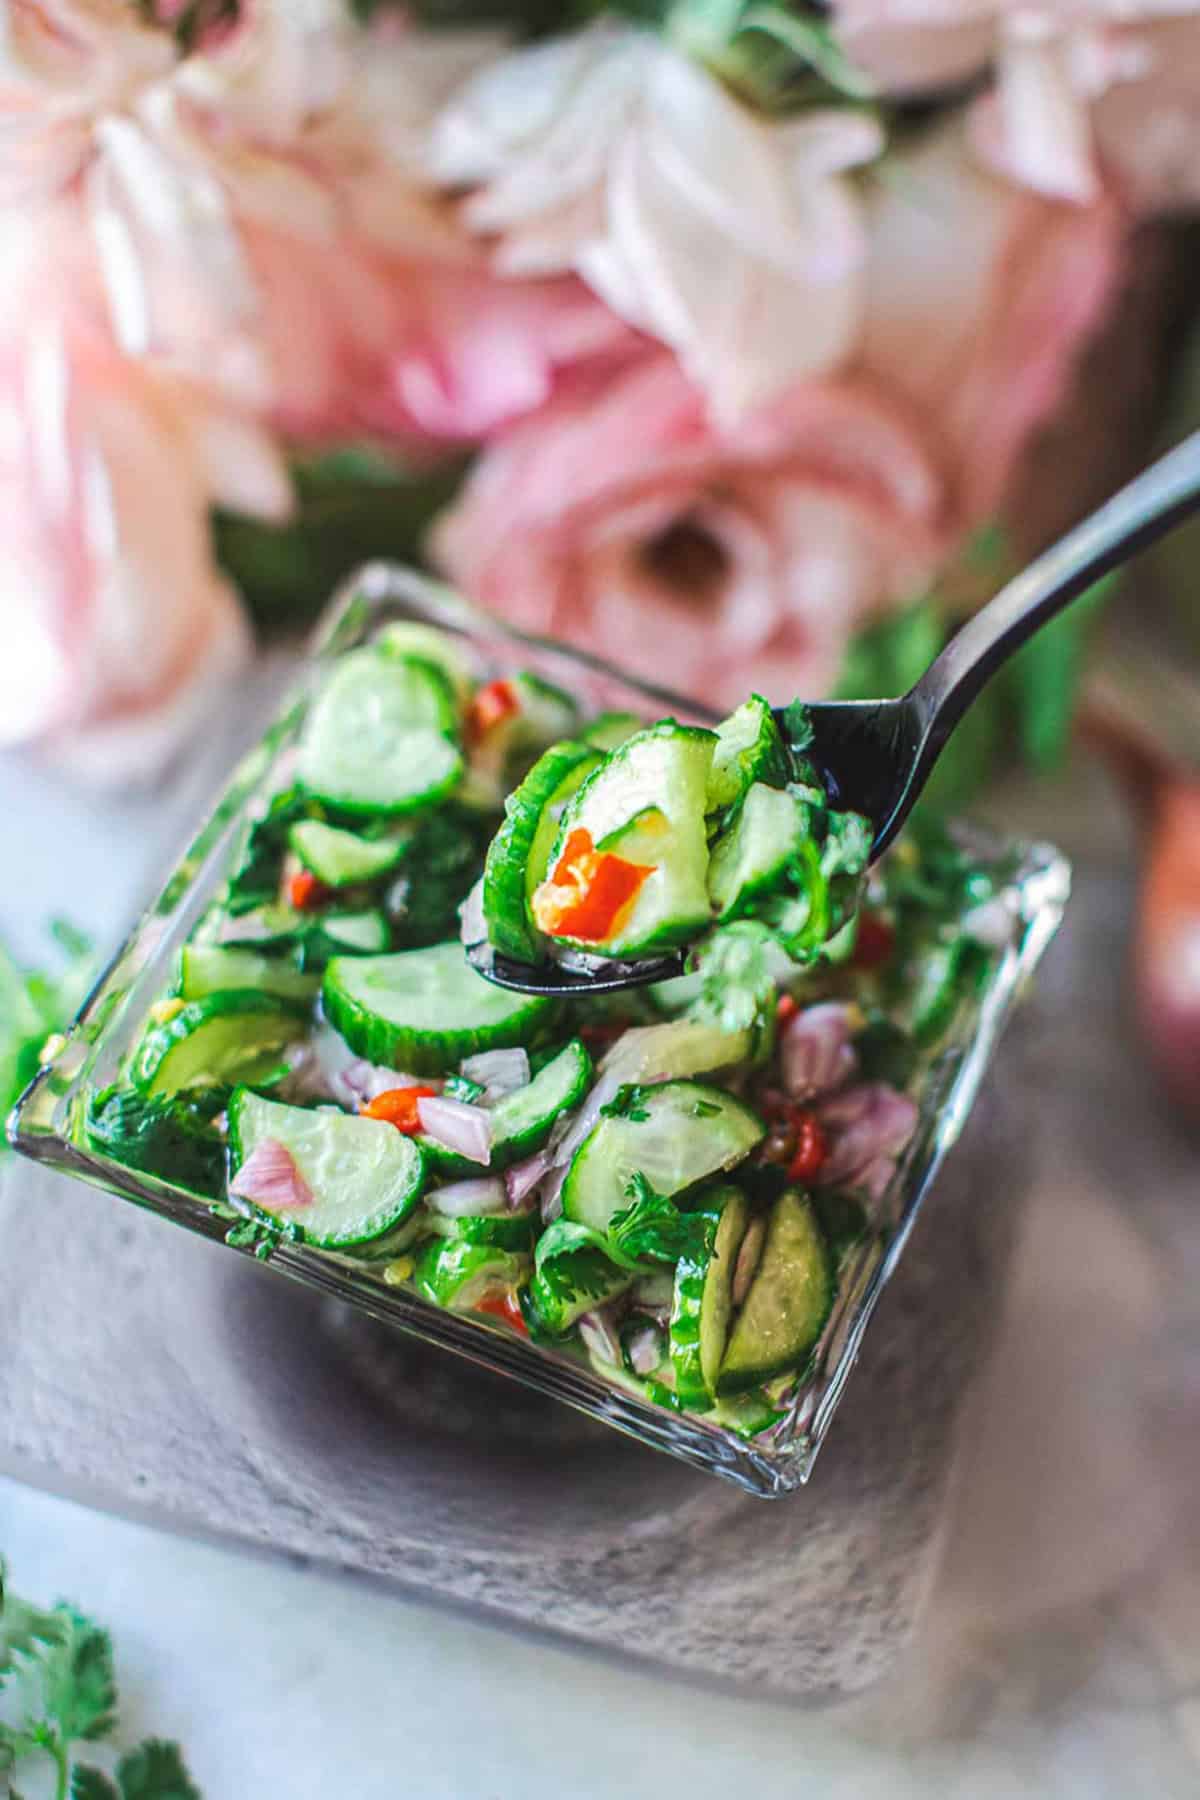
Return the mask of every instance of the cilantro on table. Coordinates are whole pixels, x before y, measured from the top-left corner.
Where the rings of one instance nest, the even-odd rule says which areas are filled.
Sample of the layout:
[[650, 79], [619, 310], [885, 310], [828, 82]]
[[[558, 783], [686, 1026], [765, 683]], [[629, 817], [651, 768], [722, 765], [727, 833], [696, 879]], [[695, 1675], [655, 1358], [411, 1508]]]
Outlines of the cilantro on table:
[[62, 1601], [45, 1610], [12, 1593], [0, 1558], [0, 1777], [11, 1800], [22, 1800], [14, 1775], [48, 1760], [54, 1772], [54, 1800], [202, 1800], [176, 1744], [150, 1738], [118, 1759], [111, 1776], [91, 1763], [76, 1760], [78, 1746], [99, 1744], [111, 1737], [116, 1725], [117, 1695], [112, 1645], [107, 1631]]
[[0, 943], [0, 1120], [6, 1115], [39, 1068], [42, 1048], [48, 1037], [63, 1028], [84, 998], [92, 976], [93, 959], [91, 942], [66, 922], [53, 921], [49, 933], [61, 953], [61, 967], [57, 973], [22, 968]]

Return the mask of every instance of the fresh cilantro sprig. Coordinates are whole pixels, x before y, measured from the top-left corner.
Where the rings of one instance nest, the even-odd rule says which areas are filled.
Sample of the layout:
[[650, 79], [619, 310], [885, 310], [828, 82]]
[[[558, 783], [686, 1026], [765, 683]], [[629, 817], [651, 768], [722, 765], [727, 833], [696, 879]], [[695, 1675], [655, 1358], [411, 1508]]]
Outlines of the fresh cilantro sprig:
[[100, 1743], [110, 1737], [116, 1726], [117, 1693], [112, 1644], [107, 1631], [64, 1602], [44, 1610], [14, 1594], [8, 1586], [4, 1564], [0, 1558], [0, 1775], [10, 1800], [21, 1800], [13, 1776], [19, 1765], [35, 1765], [38, 1759], [48, 1759], [54, 1771], [54, 1800], [202, 1800], [176, 1744], [150, 1738], [118, 1760], [111, 1776], [92, 1764], [74, 1760], [78, 1745]]
[[635, 1173], [625, 1188], [632, 1204], [616, 1212], [609, 1223], [609, 1242], [618, 1255], [636, 1262], [645, 1260], [674, 1264], [684, 1257], [701, 1253], [712, 1222], [704, 1215], [683, 1213], [673, 1200], [655, 1190], [643, 1174]]

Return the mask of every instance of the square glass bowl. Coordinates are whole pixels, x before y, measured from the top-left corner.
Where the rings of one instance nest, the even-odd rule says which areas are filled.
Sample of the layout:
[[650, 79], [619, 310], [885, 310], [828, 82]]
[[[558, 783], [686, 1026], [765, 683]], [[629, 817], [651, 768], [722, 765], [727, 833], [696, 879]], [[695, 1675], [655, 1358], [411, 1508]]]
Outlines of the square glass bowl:
[[[972, 830], [967, 844], [981, 866], [999, 878], [1011, 929], [990, 957], [987, 972], [913, 1090], [920, 1120], [866, 1238], [844, 1267], [834, 1312], [782, 1419], [767, 1432], [746, 1439], [699, 1416], [674, 1414], [606, 1380], [570, 1353], [530, 1344], [478, 1315], [454, 1315], [334, 1253], [285, 1242], [271, 1256], [271, 1267], [348, 1302], [363, 1313], [536, 1388], [642, 1441], [764, 1497], [786, 1494], [806, 1482], [845, 1387], [876, 1303], [897, 1264], [937, 1170], [962, 1131], [1009, 1013], [1059, 923], [1070, 886], [1070, 866], [1053, 847], [1005, 842]], [[595, 658], [517, 633], [412, 571], [371, 564], [346, 585], [319, 626], [299, 685], [254, 751], [240, 764], [220, 801], [97, 984], [67, 1034], [47, 1047], [47, 1059], [9, 1120], [9, 1139], [20, 1153], [120, 1195], [210, 1238], [223, 1241], [233, 1218], [179, 1185], [128, 1168], [93, 1148], [83, 1131], [87, 1095], [115, 1078], [152, 1004], [167, 989], [177, 952], [213, 899], [225, 876], [243, 824], [284, 781], [313, 696], [333, 659], [401, 618], [426, 622], [466, 639], [485, 665], [499, 672], [531, 667], [576, 694], [585, 707], [713, 720], [704, 706], [630, 678]]]

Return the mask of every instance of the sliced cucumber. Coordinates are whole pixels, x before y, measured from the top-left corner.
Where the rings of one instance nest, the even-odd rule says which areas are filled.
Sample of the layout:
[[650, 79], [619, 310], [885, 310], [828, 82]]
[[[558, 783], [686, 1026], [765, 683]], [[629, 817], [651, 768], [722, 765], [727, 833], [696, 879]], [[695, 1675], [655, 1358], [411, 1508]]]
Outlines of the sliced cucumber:
[[728, 1031], [709, 1019], [683, 1018], [627, 1031], [612, 1047], [602, 1065], [604, 1074], [621, 1083], [636, 1083], [652, 1078], [685, 1078], [729, 1068], [748, 1059], [755, 1049], [755, 1034], [751, 1028]]
[[299, 777], [310, 793], [343, 810], [359, 813], [404, 814], [436, 802], [458, 784], [464, 764], [456, 738], [457, 716], [453, 693], [441, 669], [417, 658], [392, 656], [370, 645], [344, 655], [312, 706], [301, 750]]
[[460, 708], [465, 708], [475, 684], [475, 676], [471, 661], [460, 639], [435, 627], [413, 620], [400, 620], [383, 627], [375, 641], [382, 651], [406, 660], [414, 658], [434, 666], [444, 675]]
[[332, 1250], [368, 1243], [396, 1230], [418, 1206], [424, 1187], [424, 1157], [415, 1142], [384, 1122], [327, 1109], [312, 1110], [269, 1101], [243, 1087], [234, 1092], [228, 1107], [231, 1165], [236, 1172], [260, 1144], [269, 1139], [284, 1145], [314, 1197], [310, 1205], [274, 1212], [269, 1204], [253, 1200], [256, 1210], [297, 1223], [305, 1242]]
[[712, 1399], [727, 1341], [732, 1302], [731, 1292], [735, 1262], [749, 1216], [748, 1202], [738, 1187], [725, 1185], [704, 1196], [702, 1211], [713, 1223], [699, 1252], [682, 1257], [677, 1264], [670, 1330], [671, 1357], [676, 1376], [676, 1390], [686, 1406], [708, 1405]]
[[631, 712], [607, 711], [596, 716], [588, 723], [585, 734], [588, 742], [599, 750], [607, 752], [614, 750], [644, 728], [646, 721]]
[[490, 942], [497, 949], [519, 960], [534, 961], [539, 953], [538, 938], [529, 913], [529, 897], [544, 877], [564, 806], [585, 779], [601, 762], [600, 754], [586, 744], [567, 739], [548, 748], [505, 803], [505, 820], [488, 848], [483, 880], [483, 909]]
[[[559, 1116], [581, 1103], [592, 1076], [591, 1058], [582, 1042], [576, 1039], [567, 1044], [528, 1084], [504, 1096], [490, 1112], [493, 1133], [489, 1169], [501, 1170], [535, 1152], [547, 1141]], [[430, 1160], [446, 1173], [478, 1174], [478, 1164], [423, 1137], [422, 1141]]]
[[748, 1155], [765, 1134], [763, 1123], [747, 1106], [723, 1090], [695, 1082], [674, 1080], [648, 1087], [627, 1088], [602, 1115], [573, 1158], [561, 1193], [564, 1217], [606, 1233], [613, 1215], [628, 1204], [627, 1187], [634, 1174], [642, 1174], [658, 1194], [671, 1196], [735, 1165]]
[[608, 938], [583, 940], [566, 935], [560, 940], [603, 955], [629, 956], [685, 943], [710, 922], [706, 882], [708, 852], [704, 818], [705, 795], [715, 739], [711, 732], [666, 721], [631, 737], [593, 772], [567, 807], [547, 865], [553, 870], [573, 830], [586, 831], [597, 846], [653, 807], [666, 819], [665, 829], [655, 829], [652, 868], [615, 932]]
[[832, 1262], [813, 1207], [805, 1195], [791, 1189], [780, 1196], [771, 1210], [762, 1256], [745, 1301], [733, 1325], [717, 1379], [717, 1391], [723, 1395], [742, 1393], [782, 1372], [798, 1368], [819, 1337], [832, 1308], [834, 1293]]
[[430, 1227], [432, 1233], [446, 1240], [457, 1240], [519, 1253], [531, 1253], [541, 1220], [536, 1212], [477, 1215], [452, 1218], [444, 1217], [431, 1210]]
[[183, 1004], [178, 1012], [164, 1022], [151, 1025], [136, 1050], [130, 1069], [130, 1082], [145, 1094], [167, 1094], [201, 1086], [253, 1081], [277, 1065], [280, 1051], [298, 1037], [300, 1029], [295, 1008], [265, 994], [244, 991], [215, 993]]
[[391, 930], [386, 914], [376, 909], [362, 911], [332, 912], [325, 914], [317, 921], [314, 936], [328, 938], [333, 949], [324, 951], [325, 958], [344, 948], [368, 954], [377, 954], [387, 949], [391, 941]]
[[616, 854], [624, 859], [643, 865], [653, 863], [662, 853], [667, 843], [671, 828], [669, 819], [658, 805], [652, 804], [644, 807], [627, 822], [596, 843], [597, 851]]
[[791, 792], [755, 781], [747, 790], [731, 821], [713, 846], [708, 873], [708, 889], [712, 905], [722, 921], [738, 917], [755, 897], [781, 879], [796, 848], [801, 821]]
[[323, 1003], [328, 1019], [356, 1053], [372, 1063], [420, 1074], [443, 1074], [455, 1068], [464, 1058], [485, 1050], [526, 1044], [554, 1014], [553, 1001], [499, 989], [479, 976], [467, 962], [462, 946], [457, 941], [385, 956], [337, 957], [328, 965], [323, 984]]
[[408, 833], [399, 832], [379, 838], [368, 838], [311, 818], [294, 824], [289, 830], [289, 846], [304, 866], [325, 885], [335, 888], [371, 881], [390, 871], [404, 856], [410, 840]]
[[317, 975], [304, 972], [294, 962], [282, 957], [264, 955], [252, 950], [197, 943], [183, 945], [180, 955], [177, 991], [184, 1000], [197, 1000], [218, 992], [253, 991], [296, 1003], [299, 1011], [306, 1012], [320, 985]]
[[488, 1297], [517, 1287], [526, 1277], [529, 1267], [528, 1259], [488, 1244], [476, 1243], [460, 1238], [433, 1241], [419, 1256], [413, 1275], [413, 1285], [424, 1298], [445, 1309], [459, 1313], [471, 1311]]
[[486, 731], [481, 740], [473, 746], [460, 798], [465, 804], [497, 811], [514, 785], [548, 746], [570, 737], [578, 722], [578, 708], [569, 694], [528, 670], [505, 678], [514, 704], [513, 710]]
[[790, 757], [768, 703], [758, 695], [753, 695], [718, 726], [707, 796], [707, 811], [723, 811], [737, 802], [754, 782], [764, 782], [773, 786], [782, 786], [791, 776]]

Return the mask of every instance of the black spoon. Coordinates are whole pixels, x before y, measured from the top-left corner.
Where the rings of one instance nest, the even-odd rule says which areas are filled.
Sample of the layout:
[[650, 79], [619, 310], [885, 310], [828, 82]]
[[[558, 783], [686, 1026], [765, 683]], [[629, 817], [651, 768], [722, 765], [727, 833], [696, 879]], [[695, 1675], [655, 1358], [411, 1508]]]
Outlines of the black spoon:
[[[1198, 431], [1148, 468], [1012, 580], [960, 630], [907, 694], [892, 700], [813, 703], [805, 708], [814, 735], [802, 752], [817, 767], [834, 806], [865, 815], [873, 827], [872, 861], [884, 851], [904, 824], [955, 726], [990, 678], [1044, 624], [1107, 573], [1162, 536], [1200, 506], [1200, 435]], [[495, 953], [487, 942], [466, 946], [469, 959], [478, 972], [501, 987], [542, 995], [612, 992], [670, 978], [683, 972], [685, 951], [650, 960], [581, 959], [578, 969], [551, 963], [528, 965]], [[786, 734], [786, 714], [774, 714]]]

